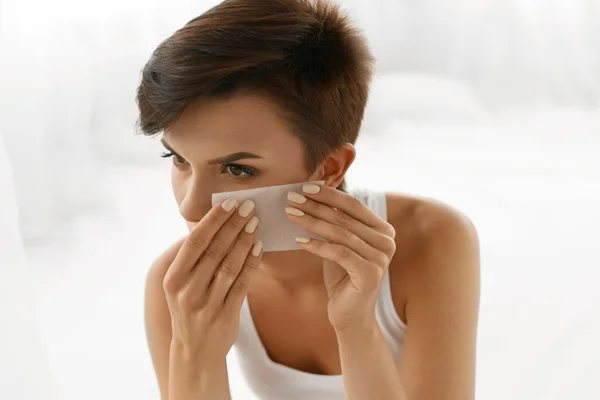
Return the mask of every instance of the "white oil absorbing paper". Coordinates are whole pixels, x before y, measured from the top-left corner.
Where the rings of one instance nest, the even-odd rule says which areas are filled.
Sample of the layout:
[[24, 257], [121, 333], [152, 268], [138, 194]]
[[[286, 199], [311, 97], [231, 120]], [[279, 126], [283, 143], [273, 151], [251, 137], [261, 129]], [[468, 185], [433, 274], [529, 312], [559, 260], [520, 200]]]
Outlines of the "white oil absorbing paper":
[[313, 234], [293, 223], [288, 217], [284, 209], [291, 205], [287, 198], [288, 192], [293, 191], [298, 193], [302, 193], [302, 186], [307, 183], [324, 184], [324, 180], [315, 182], [307, 182], [228, 192], [214, 193], [212, 196], [212, 204], [214, 205], [228, 198], [235, 198], [239, 207], [246, 200], [251, 200], [255, 202], [256, 206], [254, 215], [259, 219], [259, 229], [257, 235], [257, 239], [263, 242], [265, 252], [272, 251], [299, 250], [300, 248], [295, 239], [298, 235], [313, 238], [319, 238], [319, 236]]

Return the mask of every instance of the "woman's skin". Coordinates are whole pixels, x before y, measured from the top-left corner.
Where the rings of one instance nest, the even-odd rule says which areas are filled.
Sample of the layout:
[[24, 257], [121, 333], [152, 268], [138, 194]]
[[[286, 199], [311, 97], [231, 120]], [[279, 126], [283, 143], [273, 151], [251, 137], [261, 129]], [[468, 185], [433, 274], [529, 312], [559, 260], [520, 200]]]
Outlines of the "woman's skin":
[[[146, 320], [148, 340], [163, 399], [229, 398], [225, 356], [237, 333], [241, 300], [246, 293], [240, 287], [249, 286], [247, 296], [259, 335], [272, 361], [300, 370], [320, 374], [343, 374], [347, 399], [465, 400], [474, 398], [476, 337], [479, 299], [479, 255], [477, 235], [471, 223], [462, 214], [438, 202], [397, 194], [387, 194], [388, 221], [382, 221], [350, 196], [332, 189], [339, 185], [356, 154], [350, 143], [331, 153], [312, 174], [306, 169], [302, 143], [289, 130], [275, 106], [264, 98], [244, 94], [228, 100], [193, 103], [163, 136], [163, 141], [173, 159], [172, 180], [175, 199], [191, 233], [202, 240], [180, 239], [160, 256], [149, 271], [146, 293]], [[224, 209], [211, 205], [211, 193], [246, 189], [322, 179], [326, 183], [317, 194], [303, 193], [304, 203], [290, 202], [290, 207], [305, 211], [305, 216], [290, 216], [291, 220], [330, 239], [327, 243], [313, 240], [301, 246], [306, 250], [260, 254], [256, 261], [249, 255], [245, 266], [240, 254], [237, 272], [243, 285], [234, 286], [230, 308], [207, 308], [210, 293], [219, 293], [221, 300], [228, 297], [225, 284], [210, 292], [210, 280], [198, 278], [194, 266], [209, 265], [198, 261], [216, 233], [238, 226], [238, 233], [253, 216], [240, 217], [237, 206], [226, 218]], [[399, 316], [408, 326], [401, 363], [398, 369], [374, 319], [374, 303], [386, 266], [390, 271], [393, 302]], [[183, 288], [194, 284], [206, 288], [199, 292], [198, 306], [181, 307]], [[246, 241], [240, 253], [250, 254], [253, 234], [239, 234]], [[227, 156], [244, 152], [238, 160]]]

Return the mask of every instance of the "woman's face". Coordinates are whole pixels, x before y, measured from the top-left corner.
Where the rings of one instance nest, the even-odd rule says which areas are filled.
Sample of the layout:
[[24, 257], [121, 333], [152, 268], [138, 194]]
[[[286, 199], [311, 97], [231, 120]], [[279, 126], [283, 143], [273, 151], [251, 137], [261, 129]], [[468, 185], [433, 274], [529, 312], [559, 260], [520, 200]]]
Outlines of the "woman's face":
[[311, 176], [305, 165], [304, 148], [302, 142], [290, 132], [272, 104], [255, 96], [237, 96], [229, 100], [197, 102], [189, 106], [173, 126], [164, 133], [162, 141], [166, 148], [165, 158], [170, 155], [173, 161], [172, 172], [172, 183], [174, 194], [180, 211], [190, 230], [211, 208], [211, 193], [246, 189], [307, 181], [315, 178], [316, 173]]

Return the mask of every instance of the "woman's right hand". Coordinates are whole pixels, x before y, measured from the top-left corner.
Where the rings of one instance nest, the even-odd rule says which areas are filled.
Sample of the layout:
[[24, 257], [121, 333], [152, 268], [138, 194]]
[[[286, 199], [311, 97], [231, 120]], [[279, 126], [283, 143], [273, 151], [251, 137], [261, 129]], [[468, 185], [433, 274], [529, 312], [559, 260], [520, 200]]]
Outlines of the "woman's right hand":
[[262, 257], [262, 242], [255, 243], [258, 221], [254, 215], [254, 202], [245, 201], [239, 208], [232, 198], [214, 206], [194, 228], [186, 238], [164, 278], [163, 285], [171, 317], [172, 327], [172, 343], [184, 350], [187, 355], [197, 359], [218, 359], [226, 356], [236, 339], [239, 328], [240, 311], [252, 277], [258, 268]]

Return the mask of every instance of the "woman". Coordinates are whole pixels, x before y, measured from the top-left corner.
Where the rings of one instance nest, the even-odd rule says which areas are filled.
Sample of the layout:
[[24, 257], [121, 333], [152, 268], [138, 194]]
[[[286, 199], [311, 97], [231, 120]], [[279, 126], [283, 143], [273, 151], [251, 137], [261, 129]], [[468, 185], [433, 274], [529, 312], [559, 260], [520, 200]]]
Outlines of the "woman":
[[[173, 161], [172, 182], [176, 201], [191, 233], [171, 246], [153, 265], [147, 279], [146, 321], [149, 344], [163, 400], [230, 398], [225, 357], [235, 341], [247, 382], [261, 399], [441, 399], [464, 400], [474, 397], [475, 354], [479, 290], [479, 258], [476, 231], [464, 216], [440, 203], [398, 194], [344, 191], [344, 175], [356, 156], [354, 148], [366, 102], [373, 61], [365, 42], [335, 6], [303, 0], [227, 0], [182, 27], [157, 48], [144, 69], [138, 92], [141, 131], [148, 135], [163, 132], [162, 141]], [[211, 207], [211, 193], [318, 180], [326, 181], [323, 186], [307, 185], [302, 193], [290, 193], [287, 211], [291, 220], [326, 240], [298, 238], [302, 251], [264, 253], [255, 238], [260, 222], [253, 215], [253, 204], [226, 201]]]

